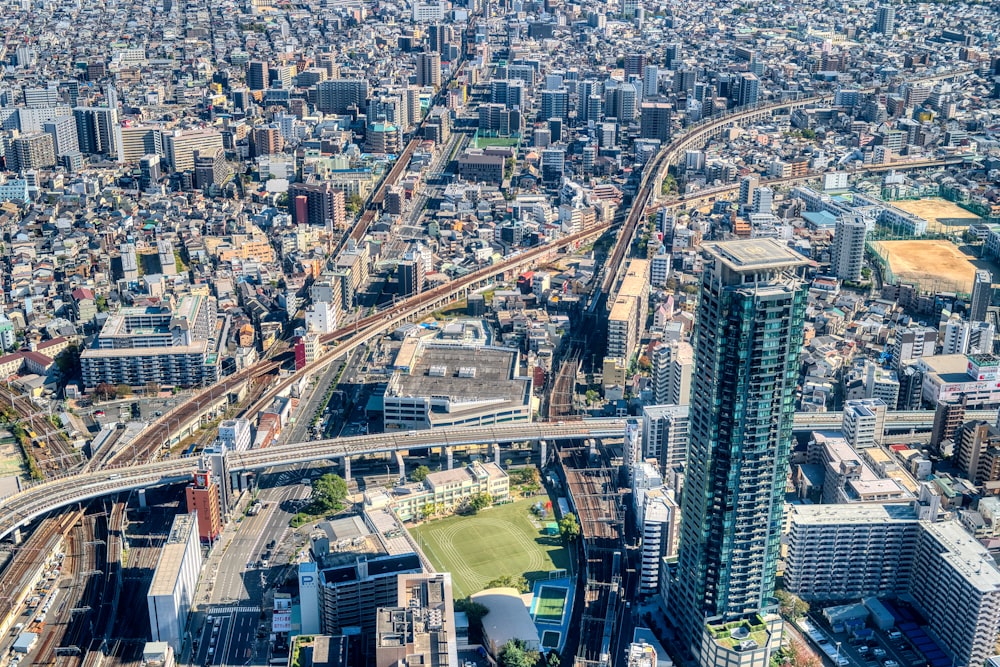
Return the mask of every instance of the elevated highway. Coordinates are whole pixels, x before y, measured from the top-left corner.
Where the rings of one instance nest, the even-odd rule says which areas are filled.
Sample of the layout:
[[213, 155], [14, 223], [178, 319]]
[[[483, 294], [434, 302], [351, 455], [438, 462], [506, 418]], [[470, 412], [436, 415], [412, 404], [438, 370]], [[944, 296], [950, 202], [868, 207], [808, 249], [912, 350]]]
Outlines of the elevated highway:
[[[621, 419], [597, 419], [558, 423], [530, 423], [403, 432], [392, 434], [379, 434], [289, 444], [256, 450], [226, 454], [229, 471], [257, 470], [277, 465], [331, 459], [342, 459], [371, 454], [421, 448], [551, 440], [618, 437], [624, 433], [625, 421]], [[36, 484], [0, 501], [0, 538], [7, 536], [19, 527], [53, 510], [86, 500], [125, 491], [190, 481], [192, 474], [204, 465], [200, 456], [182, 458], [64, 476]]]
[[[325, 460], [345, 460], [364, 455], [428, 448], [447, 448], [474, 445], [622, 437], [626, 419], [609, 418], [558, 422], [525, 423], [388, 433], [285, 444], [268, 448], [227, 454], [227, 466], [232, 471], [254, 471], [278, 465]], [[16, 494], [0, 500], [0, 539], [19, 527], [53, 510], [85, 500], [130, 490], [188, 481], [196, 470], [204, 465], [200, 456], [183, 458], [67, 475], [33, 485]], [[889, 412], [886, 417], [886, 433], [896, 433], [931, 430], [934, 418], [934, 410]], [[797, 432], [840, 429], [842, 412], [796, 413], [794, 428]], [[997, 410], [967, 412], [967, 420], [997, 421]]]

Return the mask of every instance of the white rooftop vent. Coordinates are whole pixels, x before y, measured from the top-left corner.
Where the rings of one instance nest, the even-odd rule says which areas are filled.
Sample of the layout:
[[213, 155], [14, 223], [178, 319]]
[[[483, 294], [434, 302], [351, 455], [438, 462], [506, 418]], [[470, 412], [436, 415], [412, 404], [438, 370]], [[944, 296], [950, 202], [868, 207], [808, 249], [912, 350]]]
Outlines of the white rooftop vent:
[[434, 377], [445, 377], [447, 374], [447, 366], [440, 365], [436, 365], [429, 368], [428, 375]]
[[476, 378], [476, 367], [460, 367], [458, 374], [459, 378]]

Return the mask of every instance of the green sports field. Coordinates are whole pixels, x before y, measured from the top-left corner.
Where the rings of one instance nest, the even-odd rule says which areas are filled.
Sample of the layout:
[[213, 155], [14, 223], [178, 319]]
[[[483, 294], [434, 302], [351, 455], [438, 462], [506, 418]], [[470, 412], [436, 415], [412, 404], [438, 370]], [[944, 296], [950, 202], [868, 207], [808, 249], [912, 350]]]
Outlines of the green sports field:
[[410, 530], [425, 554], [437, 570], [451, 572], [455, 598], [462, 598], [484, 589], [489, 581], [505, 575], [517, 576], [523, 575], [532, 580], [543, 576], [551, 570], [569, 567], [569, 556], [559, 536], [547, 536], [543, 534], [544, 524], [532, 515], [528, 509], [540, 498], [532, 498], [483, 510], [473, 516], [455, 516], [427, 522]]
[[538, 621], [558, 624], [562, 624], [566, 601], [567, 589], [560, 587], [553, 587], [541, 585], [535, 605], [534, 617]]

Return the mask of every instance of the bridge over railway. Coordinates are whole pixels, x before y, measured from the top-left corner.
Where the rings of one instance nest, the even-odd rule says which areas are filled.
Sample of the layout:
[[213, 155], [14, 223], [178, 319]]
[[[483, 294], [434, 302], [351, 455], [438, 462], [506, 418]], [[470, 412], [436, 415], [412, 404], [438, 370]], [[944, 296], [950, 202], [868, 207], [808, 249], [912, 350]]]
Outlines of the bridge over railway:
[[[405, 452], [412, 449], [439, 448], [446, 449], [475, 445], [502, 445], [512, 443], [617, 438], [623, 437], [626, 421], [623, 417], [556, 422], [524, 423], [400, 432], [293, 443], [262, 449], [226, 453], [226, 467], [233, 472], [258, 470], [278, 465], [325, 460], [340, 460], [349, 476], [351, 458], [372, 454]], [[182, 458], [67, 475], [30, 486], [18, 493], [0, 500], [0, 539], [39, 517], [57, 509], [89, 499], [137, 489], [189, 481], [196, 470], [207, 464], [200, 456]], [[934, 418], [934, 410], [887, 412], [885, 424], [887, 434], [931, 430]], [[798, 432], [837, 429], [841, 426], [842, 412], [800, 413], [795, 416], [794, 430]], [[968, 411], [966, 418], [996, 421], [996, 410]]]

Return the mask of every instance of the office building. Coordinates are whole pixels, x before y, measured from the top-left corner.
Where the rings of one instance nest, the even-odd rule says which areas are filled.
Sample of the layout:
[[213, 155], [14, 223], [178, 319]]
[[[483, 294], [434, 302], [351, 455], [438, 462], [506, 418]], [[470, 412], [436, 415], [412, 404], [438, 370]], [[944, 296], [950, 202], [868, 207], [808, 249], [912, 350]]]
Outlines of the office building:
[[201, 540], [212, 544], [221, 533], [222, 529], [222, 520], [220, 508], [220, 498], [218, 486], [213, 482], [209, 471], [199, 471], [194, 474], [192, 483], [185, 488], [186, 505], [188, 513], [197, 517], [197, 524], [198, 534]]
[[861, 449], [875, 446], [881, 443], [884, 433], [885, 414], [888, 407], [885, 401], [879, 398], [859, 399], [845, 401], [844, 405], [841, 430], [847, 443], [854, 449]]
[[299, 562], [297, 570], [300, 598], [301, 628], [302, 633], [309, 635], [319, 634], [321, 630], [320, 608], [318, 591], [319, 583], [319, 571], [316, 562]]
[[993, 290], [992, 285], [992, 275], [988, 270], [980, 269], [975, 274], [971, 298], [968, 313], [968, 319], [972, 322], [982, 322], [986, 320], [986, 312], [992, 301]]
[[167, 163], [174, 172], [182, 172], [195, 169], [195, 153], [214, 157], [219, 150], [224, 150], [222, 136], [219, 132], [209, 129], [200, 129], [196, 130], [177, 130], [163, 133], [162, 137], [164, 153]]
[[844, 212], [837, 220], [831, 251], [831, 271], [833, 275], [842, 280], [856, 282], [860, 281], [864, 264], [865, 240], [867, 229], [864, 219], [859, 215]]
[[187, 620], [194, 598], [202, 562], [202, 558], [197, 529], [197, 517], [192, 514], [175, 515], [167, 540], [161, 548], [159, 557], [147, 595], [147, 605], [149, 616], [151, 640], [168, 642], [175, 652], [179, 652], [183, 645]]
[[883, 5], [878, 8], [875, 30], [877, 33], [891, 37], [895, 31], [895, 7], [888, 5]]
[[437, 90], [441, 85], [441, 57], [440, 53], [434, 52], [422, 52], [417, 54], [416, 65], [416, 82], [418, 86], [428, 86]]
[[780, 637], [780, 621], [774, 622], [771, 613], [785, 493], [785, 479], [790, 455], [794, 406], [807, 291], [795, 272], [808, 261], [773, 238], [702, 244], [705, 258], [698, 318], [695, 368], [690, 411], [689, 450], [682, 501], [681, 537], [676, 583], [671, 585], [669, 603], [685, 644], [705, 664], [717, 664], [733, 651], [712, 639], [712, 624], [747, 619], [751, 627], [764, 622], [766, 639], [755, 646], [766, 662]]
[[608, 320], [608, 330], [607, 347], [605, 357], [626, 359], [630, 359], [637, 349], [639, 342], [644, 334], [648, 308], [650, 260], [635, 259], [630, 261], [625, 270], [625, 276], [611, 305]]

